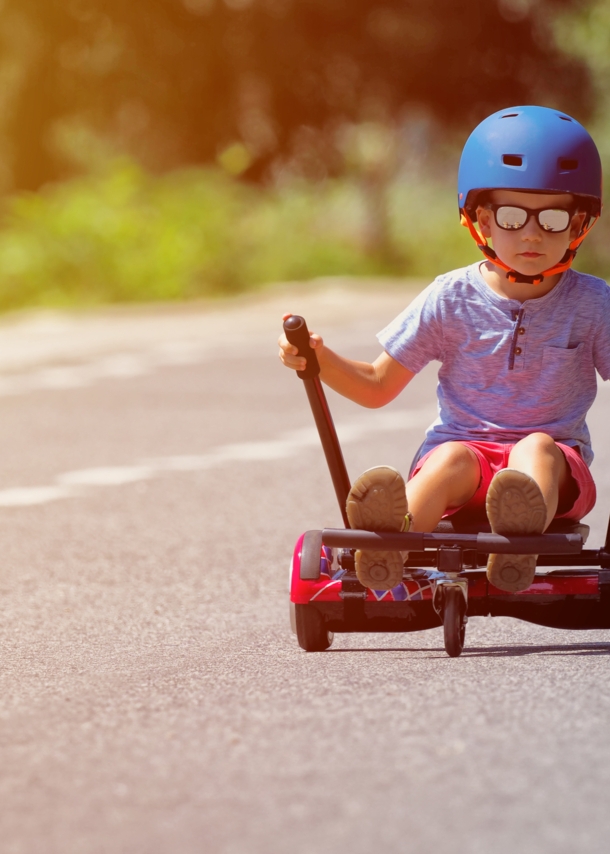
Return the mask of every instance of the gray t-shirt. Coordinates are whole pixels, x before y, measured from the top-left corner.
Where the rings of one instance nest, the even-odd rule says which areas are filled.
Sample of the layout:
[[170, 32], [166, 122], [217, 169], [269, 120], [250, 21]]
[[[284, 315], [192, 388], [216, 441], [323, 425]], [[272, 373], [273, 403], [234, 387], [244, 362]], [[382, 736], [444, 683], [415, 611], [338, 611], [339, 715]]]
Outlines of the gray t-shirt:
[[377, 336], [385, 351], [406, 368], [416, 373], [432, 360], [442, 362], [438, 375], [439, 417], [428, 429], [421, 454], [448, 440], [465, 440], [513, 443], [535, 431], [547, 433], [557, 441], [579, 448], [588, 466], [594, 458], [585, 417], [597, 393], [596, 369], [604, 380], [610, 379], [610, 288], [603, 280], [568, 269], [553, 290], [542, 297], [521, 302], [500, 297], [485, 284], [478, 263], [440, 276]]

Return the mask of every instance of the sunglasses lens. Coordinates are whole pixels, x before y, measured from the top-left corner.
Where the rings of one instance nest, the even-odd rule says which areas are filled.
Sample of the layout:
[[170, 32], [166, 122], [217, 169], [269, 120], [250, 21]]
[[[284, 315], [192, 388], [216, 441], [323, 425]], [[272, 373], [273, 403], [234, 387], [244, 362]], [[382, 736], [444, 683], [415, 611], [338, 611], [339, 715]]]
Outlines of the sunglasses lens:
[[524, 226], [527, 219], [527, 212], [519, 207], [507, 206], [499, 206], [496, 211], [496, 221], [499, 227], [509, 230], [514, 229], [518, 229]]
[[547, 209], [539, 212], [538, 217], [540, 225], [544, 230], [552, 232], [558, 232], [563, 231], [568, 227], [570, 219], [570, 215], [568, 211], [560, 209]]

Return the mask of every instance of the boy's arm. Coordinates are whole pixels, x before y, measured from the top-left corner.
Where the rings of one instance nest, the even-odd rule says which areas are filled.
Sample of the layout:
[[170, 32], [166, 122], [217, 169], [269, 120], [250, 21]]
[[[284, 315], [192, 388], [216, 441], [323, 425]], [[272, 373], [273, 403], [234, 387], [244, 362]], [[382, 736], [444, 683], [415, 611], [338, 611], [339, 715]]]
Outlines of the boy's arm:
[[[415, 375], [396, 361], [385, 351], [372, 363], [356, 361], [341, 356], [325, 346], [320, 336], [314, 333], [310, 337], [310, 344], [316, 352], [320, 366], [320, 378], [326, 384], [342, 395], [365, 407], [378, 408], [390, 402], [402, 391]], [[279, 340], [280, 350], [280, 358], [284, 365], [295, 370], [303, 370], [305, 366], [305, 359], [297, 355], [297, 348], [290, 344], [282, 333]]]
[[385, 351], [372, 363], [360, 362], [344, 358], [322, 345], [322, 349], [316, 348], [321, 368], [320, 378], [337, 392], [363, 406], [371, 408], [377, 408], [385, 405], [394, 399], [402, 391], [415, 375], [415, 374], [401, 365]]

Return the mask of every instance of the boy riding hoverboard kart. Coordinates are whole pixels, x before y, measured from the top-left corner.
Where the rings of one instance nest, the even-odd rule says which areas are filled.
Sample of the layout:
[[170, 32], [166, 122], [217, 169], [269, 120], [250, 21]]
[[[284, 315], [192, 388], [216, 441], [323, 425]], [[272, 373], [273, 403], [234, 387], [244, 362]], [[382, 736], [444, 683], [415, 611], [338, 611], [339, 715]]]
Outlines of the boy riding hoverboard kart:
[[[597, 393], [596, 370], [604, 380], [610, 379], [610, 291], [604, 281], [571, 269], [577, 249], [601, 212], [601, 163], [596, 147], [588, 132], [572, 118], [553, 109], [532, 106], [504, 109], [483, 121], [470, 135], [462, 153], [458, 181], [459, 212], [486, 259], [440, 276], [377, 336], [384, 350], [372, 364], [347, 359], [329, 349], [315, 333], [308, 340], [318, 359], [322, 381], [343, 395], [366, 407], [380, 407], [394, 399], [429, 361], [440, 361], [438, 391], [439, 413], [413, 463], [406, 487], [400, 473], [382, 465], [361, 474], [349, 491], [346, 507], [350, 528], [382, 532], [433, 532], [442, 518], [489, 522], [493, 534], [541, 534], [554, 519], [579, 520], [595, 505], [595, 487], [588, 469], [593, 457], [585, 416]], [[402, 583], [405, 555], [396, 550], [358, 548], [355, 553], [355, 571], [361, 586], [374, 590], [391, 590]], [[489, 554], [486, 577], [493, 588], [514, 594], [528, 589], [535, 578], [536, 554]], [[280, 339], [280, 357], [286, 366], [303, 371], [306, 362], [284, 334]]]

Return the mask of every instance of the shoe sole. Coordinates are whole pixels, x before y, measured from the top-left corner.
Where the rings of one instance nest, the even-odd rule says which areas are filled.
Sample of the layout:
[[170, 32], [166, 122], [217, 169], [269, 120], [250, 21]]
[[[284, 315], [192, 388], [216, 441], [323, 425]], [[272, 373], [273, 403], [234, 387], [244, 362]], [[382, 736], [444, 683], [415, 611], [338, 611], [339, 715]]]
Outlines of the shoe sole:
[[355, 554], [355, 568], [359, 582], [365, 587], [375, 590], [389, 590], [401, 584], [404, 570], [403, 559], [400, 552], [380, 551], [362, 551], [358, 550]]
[[364, 530], [387, 531], [401, 531], [404, 526], [405, 517], [408, 510], [404, 480], [398, 471], [388, 466], [380, 466], [368, 470], [358, 477], [351, 488], [347, 499], [346, 508], [348, 519], [352, 528]]
[[[546, 520], [546, 506], [541, 492], [535, 481], [525, 473], [510, 469], [503, 469], [495, 475], [490, 485], [486, 499], [486, 511], [493, 532], [503, 534], [531, 534], [543, 532]], [[495, 587], [506, 592], [521, 592], [531, 586], [535, 576], [537, 555], [490, 554], [488, 559], [487, 568], [487, 576], [490, 583]]]
[[[388, 466], [380, 466], [368, 470], [358, 477], [350, 491], [346, 505], [347, 516], [351, 527], [355, 529], [379, 531], [403, 531], [408, 508], [404, 480], [398, 471]], [[403, 576], [403, 556], [398, 552], [357, 550], [355, 554], [355, 568], [358, 579], [363, 586], [376, 590], [388, 590], [400, 584]]]

